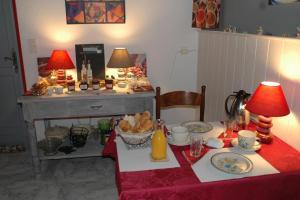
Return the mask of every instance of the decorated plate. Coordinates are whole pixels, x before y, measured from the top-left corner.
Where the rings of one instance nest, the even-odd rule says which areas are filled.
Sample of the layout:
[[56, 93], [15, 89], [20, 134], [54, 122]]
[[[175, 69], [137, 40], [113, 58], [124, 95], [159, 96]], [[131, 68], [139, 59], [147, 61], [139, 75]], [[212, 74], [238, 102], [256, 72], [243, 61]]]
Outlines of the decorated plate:
[[213, 166], [217, 169], [226, 173], [233, 174], [242, 174], [250, 172], [253, 168], [253, 163], [246, 157], [240, 154], [229, 152], [225, 152], [221, 153], [218, 153], [214, 154], [211, 158], [211, 162]]
[[185, 128], [187, 128], [189, 132], [194, 133], [204, 133], [209, 131], [213, 129], [212, 125], [208, 123], [197, 121], [187, 121], [189, 122], [185, 122], [180, 125], [187, 127]]

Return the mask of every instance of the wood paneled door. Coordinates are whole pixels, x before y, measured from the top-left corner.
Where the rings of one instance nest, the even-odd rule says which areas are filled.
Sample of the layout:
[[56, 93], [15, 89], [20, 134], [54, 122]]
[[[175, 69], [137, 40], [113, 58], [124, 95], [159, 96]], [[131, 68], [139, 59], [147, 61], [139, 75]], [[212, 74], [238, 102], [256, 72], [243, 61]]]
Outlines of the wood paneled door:
[[18, 50], [17, 40], [15, 26], [12, 1], [10, 0], [2, 0], [0, 3], [0, 11], [1, 13], [0, 22], [0, 87], [1, 98], [0, 99], [0, 145], [8, 145], [23, 144], [25, 143], [24, 124], [21, 113], [21, 109], [17, 103], [17, 99], [22, 93], [22, 85], [21, 80], [19, 59], [17, 54]]

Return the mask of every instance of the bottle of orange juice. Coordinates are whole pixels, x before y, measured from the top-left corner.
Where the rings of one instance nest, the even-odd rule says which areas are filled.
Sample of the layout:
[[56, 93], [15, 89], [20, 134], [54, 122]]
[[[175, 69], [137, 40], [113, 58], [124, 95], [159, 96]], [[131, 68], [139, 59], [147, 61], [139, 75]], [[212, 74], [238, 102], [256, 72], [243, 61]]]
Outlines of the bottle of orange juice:
[[164, 133], [164, 121], [159, 119], [156, 121], [155, 132], [152, 138], [152, 150], [151, 155], [153, 160], [163, 160], [167, 158], [167, 140]]

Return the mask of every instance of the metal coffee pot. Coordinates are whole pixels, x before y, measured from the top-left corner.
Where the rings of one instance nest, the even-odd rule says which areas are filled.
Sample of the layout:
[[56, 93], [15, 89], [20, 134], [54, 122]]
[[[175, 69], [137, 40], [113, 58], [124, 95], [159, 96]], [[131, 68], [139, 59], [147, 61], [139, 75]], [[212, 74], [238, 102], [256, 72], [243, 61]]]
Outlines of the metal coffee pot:
[[[237, 92], [234, 92], [234, 94], [230, 95], [226, 98], [225, 105], [225, 110], [228, 117], [230, 119], [235, 121], [237, 125], [235, 129], [237, 129], [234, 131], [237, 131], [241, 129], [244, 129], [247, 124], [248, 122], [249, 124], [249, 114], [245, 109], [245, 105], [247, 102], [251, 94], [248, 93], [243, 90], [241, 90]], [[248, 114], [248, 118], [247, 116]]]

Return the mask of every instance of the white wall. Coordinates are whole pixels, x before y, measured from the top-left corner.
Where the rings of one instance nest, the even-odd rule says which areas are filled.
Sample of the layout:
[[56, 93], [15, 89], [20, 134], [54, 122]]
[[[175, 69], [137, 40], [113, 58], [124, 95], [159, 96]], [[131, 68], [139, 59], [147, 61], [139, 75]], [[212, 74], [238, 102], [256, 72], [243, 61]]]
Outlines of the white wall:
[[[191, 28], [192, 8], [192, 1], [180, 0], [126, 0], [126, 24], [116, 24], [66, 25], [65, 8], [65, 0], [16, 0], [24, 62], [27, 87], [30, 88], [37, 78], [37, 70], [36, 57], [50, 56], [52, 49], [67, 49], [75, 63], [75, 54], [74, 45], [82, 43], [104, 43], [106, 60], [107, 62], [114, 47], [124, 46], [128, 48], [131, 53], [147, 53], [149, 78], [154, 86], [161, 86], [163, 91], [178, 89], [191, 90], [196, 90], [197, 50], [197, 32]], [[167, 122], [175, 122], [180, 120], [177, 113], [171, 112], [164, 112], [163, 117], [168, 119]], [[183, 47], [191, 50], [188, 54], [182, 55], [178, 52]], [[185, 119], [194, 118], [193, 112], [187, 112]]]
[[292, 39], [252, 35], [215, 32], [199, 31], [199, 55], [198, 88], [202, 84], [207, 84], [207, 89], [206, 108], [205, 115], [207, 121], [221, 120], [225, 119], [224, 106], [225, 98], [234, 91], [244, 89], [252, 94], [260, 82], [266, 80], [280, 82], [285, 93], [291, 112], [287, 117], [273, 118], [273, 122], [274, 126], [272, 130], [275, 134], [299, 150], [300, 150], [300, 55], [300, 40], [296, 39]]

